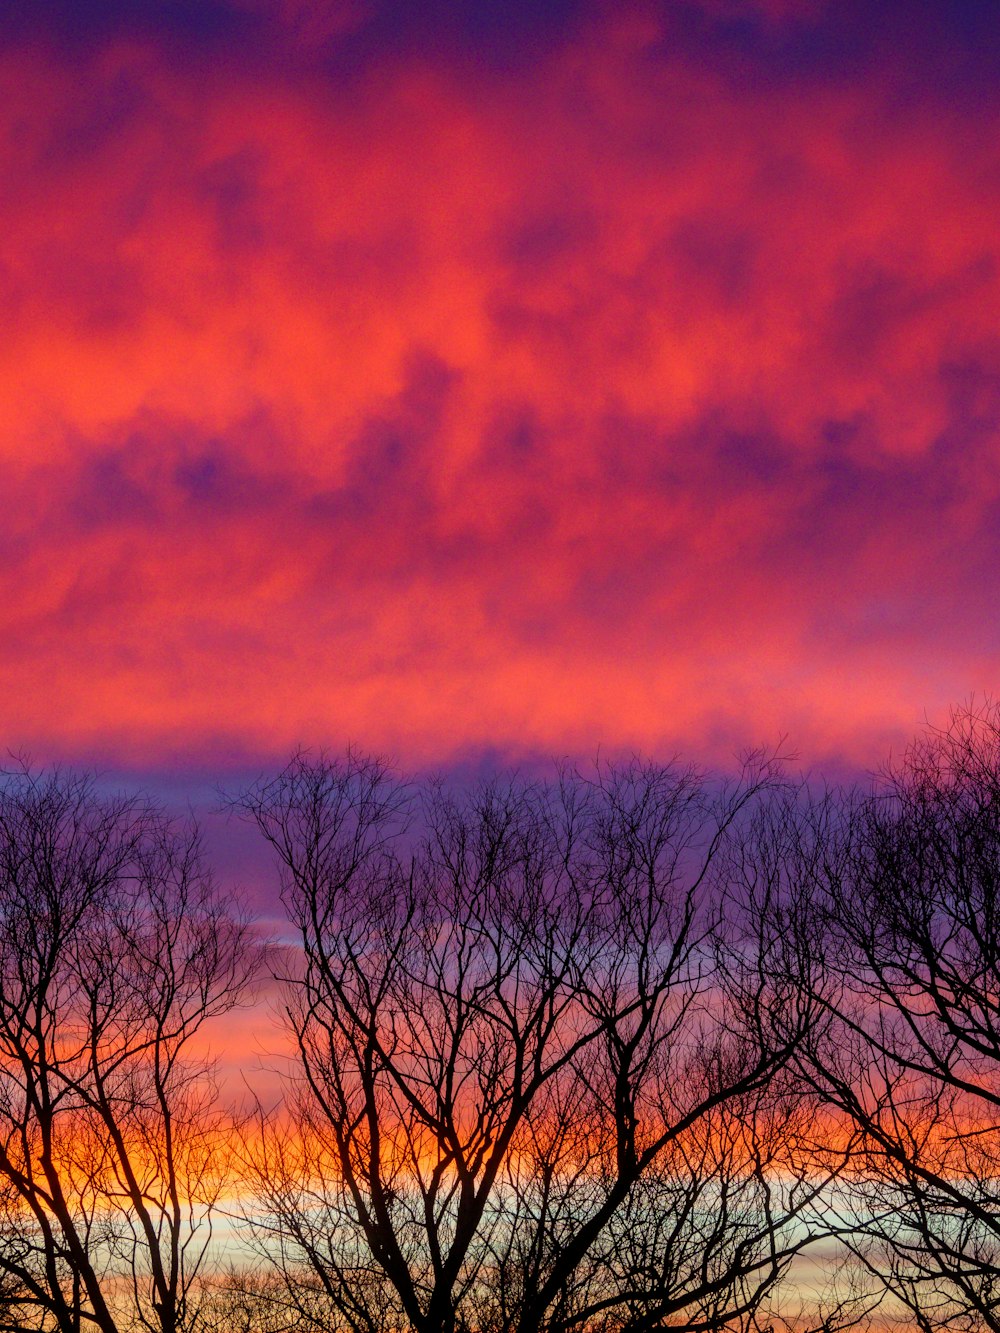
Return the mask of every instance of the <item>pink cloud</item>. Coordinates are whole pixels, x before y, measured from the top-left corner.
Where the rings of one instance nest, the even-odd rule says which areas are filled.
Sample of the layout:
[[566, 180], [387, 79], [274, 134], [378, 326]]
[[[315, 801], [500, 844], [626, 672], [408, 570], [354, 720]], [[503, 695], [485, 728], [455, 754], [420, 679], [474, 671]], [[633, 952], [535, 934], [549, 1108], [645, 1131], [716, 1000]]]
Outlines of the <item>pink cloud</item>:
[[0, 724], [10, 742], [140, 755], [197, 753], [208, 746], [278, 754], [299, 739], [358, 740], [421, 763], [492, 745], [506, 751], [686, 745], [716, 751], [788, 730], [807, 752], [866, 756], [948, 700], [993, 683], [1000, 645], [984, 622], [984, 565], [997, 542], [999, 375], [996, 150], [986, 129], [960, 117], [895, 113], [895, 70], [866, 85], [742, 89], [670, 50], [648, 16], [594, 23], [572, 46], [475, 90], [420, 61], [397, 61], [345, 90], [311, 78], [184, 75], [139, 41], [107, 46], [74, 66], [25, 50], [5, 57], [0, 76], [4, 251], [1, 463], [11, 501], [1, 585]]

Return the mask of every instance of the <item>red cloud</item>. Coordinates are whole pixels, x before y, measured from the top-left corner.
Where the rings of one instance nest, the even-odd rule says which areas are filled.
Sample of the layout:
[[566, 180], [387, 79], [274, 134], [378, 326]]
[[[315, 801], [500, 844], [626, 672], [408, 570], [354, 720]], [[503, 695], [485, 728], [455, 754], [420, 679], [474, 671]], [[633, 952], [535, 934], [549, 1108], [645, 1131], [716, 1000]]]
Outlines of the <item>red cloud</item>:
[[3, 564], [0, 726], [11, 744], [104, 749], [129, 758], [223, 746], [279, 752], [298, 740], [355, 738], [419, 761], [491, 745], [510, 752], [683, 743], [709, 751], [788, 730], [808, 749], [870, 756], [929, 707], [993, 683], [999, 646], [986, 623], [1000, 492], [996, 146], [986, 128], [937, 108], [899, 114], [900, 76], [887, 65], [871, 83], [738, 88], [677, 52], [647, 18], [599, 24], [562, 52], [476, 87], [402, 58], [339, 90], [317, 75], [187, 75], [142, 44], [110, 46], [75, 64], [24, 50], [6, 58], [0, 76], [3, 158], [3, 468], [10, 505]]

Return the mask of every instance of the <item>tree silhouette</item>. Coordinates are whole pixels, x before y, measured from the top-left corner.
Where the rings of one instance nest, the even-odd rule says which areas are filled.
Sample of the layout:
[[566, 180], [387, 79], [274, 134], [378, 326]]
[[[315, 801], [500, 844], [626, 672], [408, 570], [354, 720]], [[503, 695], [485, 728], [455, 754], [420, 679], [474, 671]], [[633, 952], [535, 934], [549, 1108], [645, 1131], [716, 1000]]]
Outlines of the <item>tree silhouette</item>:
[[344, 763], [298, 755], [282, 775], [247, 792], [240, 802], [279, 856], [284, 902], [301, 938], [302, 966], [287, 977], [287, 1019], [301, 1062], [297, 1087], [250, 1152], [258, 1194], [253, 1231], [284, 1281], [289, 1318], [310, 1327], [418, 1331], [751, 1329], [811, 1232], [803, 1220], [824, 1182], [794, 1151], [805, 1109], [785, 1075], [817, 1012], [787, 966], [770, 966], [767, 952], [787, 949], [767, 894], [732, 892], [726, 869], [736, 862], [746, 816], [776, 782], [774, 767], [756, 760], [735, 784], [712, 783], [691, 768], [633, 764], [584, 777], [565, 771], [556, 785], [492, 782], [461, 798], [438, 786], [411, 789], [377, 761], [350, 753]]
[[816, 1028], [798, 1054], [808, 1054], [803, 1069], [812, 1086], [861, 1136], [837, 1197], [859, 1259], [923, 1329], [1000, 1329], [1000, 802], [1000, 710], [990, 703], [956, 710], [947, 729], [927, 732], [867, 795], [829, 799], [818, 823], [815, 806], [801, 844], [813, 848], [809, 880], [816, 907], [815, 934], [825, 940], [822, 966], [808, 982], [812, 999], [821, 995], [831, 1021]]
[[203, 862], [196, 830], [175, 827], [152, 804], [137, 797], [106, 796], [86, 777], [34, 773], [25, 768], [3, 775], [0, 796], [0, 1326], [10, 1329], [54, 1328], [69, 1333], [91, 1326], [108, 1333], [128, 1328], [177, 1333], [196, 1327], [196, 1288], [223, 1179], [218, 1139], [226, 1123], [215, 1102], [210, 1066], [191, 1056], [191, 1042], [206, 1021], [226, 1013], [243, 998], [259, 957], [246, 925], [217, 892]]
[[[1000, 1330], [1000, 707], [960, 709], [944, 731], [929, 731], [867, 790], [825, 791], [785, 782], [775, 764], [757, 755], [732, 782], [674, 763], [564, 769], [552, 783], [502, 779], [465, 788], [403, 782], [381, 761], [350, 753], [340, 761], [301, 755], [235, 802], [275, 851], [291, 930], [281, 979], [291, 1054], [279, 1105], [241, 1135], [219, 1101], [201, 1032], [247, 998], [264, 951], [242, 916], [212, 882], [194, 826], [172, 822], [144, 797], [108, 795], [90, 778], [23, 768], [0, 776], [0, 1329], [21, 1333], [309, 1333], [627, 1333], [845, 1329], [898, 1317], [921, 1329]], [[214, 1218], [239, 1166], [251, 1261], [223, 1272], [210, 1250]], [[851, 1254], [846, 1286], [819, 1300], [796, 1293], [797, 1256], [821, 1238]]]

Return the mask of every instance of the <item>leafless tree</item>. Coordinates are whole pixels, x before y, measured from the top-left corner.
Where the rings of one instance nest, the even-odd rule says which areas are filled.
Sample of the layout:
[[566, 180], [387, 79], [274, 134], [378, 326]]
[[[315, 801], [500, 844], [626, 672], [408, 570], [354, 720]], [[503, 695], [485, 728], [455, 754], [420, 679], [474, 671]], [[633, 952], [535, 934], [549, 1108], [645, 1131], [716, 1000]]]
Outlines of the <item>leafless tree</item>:
[[825, 1182], [814, 1154], [795, 1155], [809, 1133], [806, 1109], [787, 1071], [819, 1011], [779, 954], [797, 947], [774, 894], [748, 873], [740, 845], [752, 807], [777, 782], [774, 766], [757, 761], [735, 782], [712, 781], [690, 768], [635, 763], [544, 784], [491, 782], [462, 798], [439, 786], [410, 788], [379, 762], [351, 754], [342, 762], [299, 755], [279, 777], [247, 791], [240, 803], [278, 854], [285, 904], [300, 936], [302, 964], [287, 976], [287, 1019], [299, 1054], [299, 1084], [279, 1114], [264, 1123], [253, 1161], [258, 1195], [253, 1231], [283, 1280], [287, 1327], [431, 1333], [533, 1333], [537, 1330], [751, 1329], [760, 1326], [769, 1299], [812, 1234], [805, 1220]]
[[823, 1000], [830, 1019], [800, 1051], [809, 1054], [803, 1070], [834, 1112], [860, 1139], [835, 1199], [853, 1230], [854, 1252], [921, 1329], [1000, 1329], [1000, 709], [989, 703], [957, 710], [943, 731], [928, 731], [864, 798], [841, 799], [811, 873], [818, 935], [826, 935]]
[[109, 1333], [141, 1327], [152, 1333], [185, 1333], [197, 1326], [196, 1289], [224, 1176], [223, 1115], [216, 1102], [210, 1067], [192, 1042], [207, 1021], [231, 1010], [246, 994], [259, 954], [244, 920], [216, 890], [206, 869], [195, 829], [175, 826], [146, 799], [104, 795], [90, 778], [21, 769], [0, 779], [0, 1328], [79, 1333], [89, 1327]]

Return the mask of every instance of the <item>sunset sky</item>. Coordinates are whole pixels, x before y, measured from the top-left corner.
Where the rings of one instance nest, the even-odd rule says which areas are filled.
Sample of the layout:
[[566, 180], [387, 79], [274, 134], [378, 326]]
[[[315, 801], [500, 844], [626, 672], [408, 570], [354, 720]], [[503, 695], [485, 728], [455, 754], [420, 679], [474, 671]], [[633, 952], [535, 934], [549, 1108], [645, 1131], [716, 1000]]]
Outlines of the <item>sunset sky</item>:
[[663, 4], [414, 0], [56, 0], [10, 5], [0, 21], [0, 400], [0, 728], [6, 748], [144, 775], [229, 774], [273, 767], [297, 742], [387, 750], [408, 767], [471, 765], [604, 751], [687, 752], [712, 763], [783, 733], [808, 764], [867, 767], [962, 698], [1000, 688], [1000, 4], [833, 0], [691, 0]]

